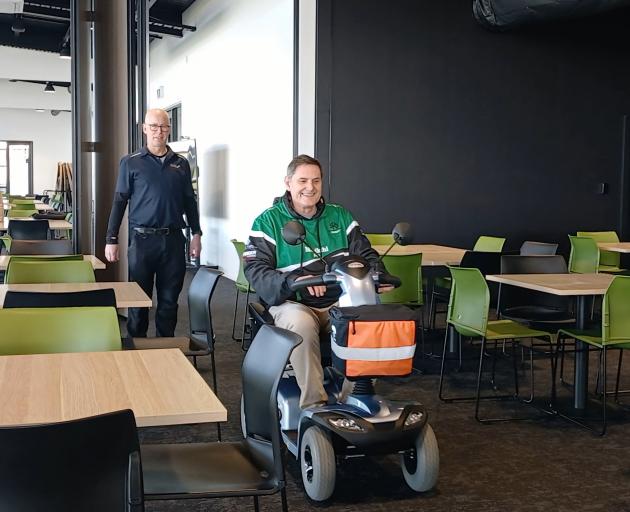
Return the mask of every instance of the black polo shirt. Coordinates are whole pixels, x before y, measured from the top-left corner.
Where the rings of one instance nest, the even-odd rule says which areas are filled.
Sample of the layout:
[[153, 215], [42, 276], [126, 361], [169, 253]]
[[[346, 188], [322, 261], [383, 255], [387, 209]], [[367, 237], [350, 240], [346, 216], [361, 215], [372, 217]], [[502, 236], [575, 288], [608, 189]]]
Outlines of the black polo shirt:
[[201, 234], [197, 204], [192, 186], [191, 173], [188, 161], [175, 153], [167, 145], [167, 152], [162, 163], [161, 158], [154, 155], [145, 147], [138, 152], [126, 156], [121, 159], [118, 178], [106, 236], [107, 243], [118, 243], [118, 233], [127, 204], [129, 204], [129, 226], [131, 231], [134, 227], [155, 227], [184, 228], [186, 225], [182, 216], [185, 215], [193, 234]]

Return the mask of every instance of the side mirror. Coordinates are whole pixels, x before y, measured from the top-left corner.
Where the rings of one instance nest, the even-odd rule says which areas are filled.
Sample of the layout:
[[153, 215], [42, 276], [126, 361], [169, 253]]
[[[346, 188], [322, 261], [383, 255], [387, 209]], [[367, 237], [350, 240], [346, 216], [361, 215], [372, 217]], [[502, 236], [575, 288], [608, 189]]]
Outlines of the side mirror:
[[283, 240], [287, 243], [294, 246], [303, 243], [305, 239], [305, 231], [304, 227], [300, 222], [296, 221], [288, 221], [283, 227], [281, 232]]
[[409, 245], [412, 241], [412, 229], [410, 224], [405, 222], [401, 222], [396, 224], [392, 232], [393, 240], [398, 244], [402, 246]]

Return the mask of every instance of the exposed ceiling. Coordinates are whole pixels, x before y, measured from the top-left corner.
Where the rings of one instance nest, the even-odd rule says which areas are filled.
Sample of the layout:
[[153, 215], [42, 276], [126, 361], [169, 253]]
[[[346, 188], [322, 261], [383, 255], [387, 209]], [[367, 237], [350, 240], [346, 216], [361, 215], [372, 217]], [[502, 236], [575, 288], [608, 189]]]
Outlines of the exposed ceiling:
[[[24, 0], [23, 14], [19, 15], [7, 14], [0, 14], [0, 46], [7, 46], [59, 53], [69, 38], [70, 6], [70, 0], [40, 0], [34, 1]], [[152, 39], [168, 36], [182, 37], [185, 30], [194, 30], [194, 27], [182, 25], [182, 14], [195, 0], [147, 0], [150, 7], [149, 16], [149, 31]]]

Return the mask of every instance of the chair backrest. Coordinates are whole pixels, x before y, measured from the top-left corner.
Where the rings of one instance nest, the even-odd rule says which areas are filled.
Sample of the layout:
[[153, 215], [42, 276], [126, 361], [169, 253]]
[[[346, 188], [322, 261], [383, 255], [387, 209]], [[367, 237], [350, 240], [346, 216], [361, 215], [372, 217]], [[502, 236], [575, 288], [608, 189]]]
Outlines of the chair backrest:
[[[593, 232], [587, 231], [578, 231], [577, 236], [593, 238], [597, 244], [597, 242], [619, 243], [619, 237], [615, 231], [597, 231]], [[608, 251], [600, 251], [600, 260], [598, 264], [619, 267], [620, 263], [620, 253]]]
[[501, 252], [503, 248], [505, 242], [505, 238], [498, 237], [484, 236], [480, 236], [477, 240], [473, 248], [473, 251], [494, 252]]
[[459, 266], [467, 268], [475, 268], [479, 269], [483, 276], [491, 274], [497, 274], [500, 272], [501, 260], [501, 253], [492, 251], [488, 252], [484, 251], [466, 251], [463, 256]]
[[12, 257], [9, 261], [5, 275], [5, 284], [53, 283], [88, 283], [95, 282], [95, 277], [93, 268], [91, 263], [83, 260], [79, 261], [42, 261], [41, 257], [36, 261], [20, 261]]
[[[563, 255], [540, 256], [504, 255], [501, 258], [501, 274], [561, 274], [568, 273], [568, 268]], [[511, 307], [525, 305], [539, 305], [562, 310], [568, 310], [571, 298], [569, 298], [507, 285], [501, 285], [498, 309], [500, 313]]]
[[49, 224], [47, 220], [18, 220], [14, 219], [9, 221], [7, 234], [15, 240], [45, 240], [48, 238]]
[[11, 204], [22, 205], [30, 205], [34, 206], [34, 201], [31, 199], [12, 198], [10, 201]]
[[74, 292], [39, 292], [7, 291], [5, 294], [3, 308], [42, 308], [65, 307], [90, 307], [99, 306], [116, 308], [116, 297], [114, 289], [108, 288], [103, 289]]
[[600, 252], [594, 239], [590, 237], [569, 236], [571, 248], [569, 263], [569, 272], [576, 273], [597, 273], [599, 268]]
[[555, 255], [559, 244], [551, 243], [546, 243], [531, 241], [524, 241], [520, 249], [520, 255], [524, 256], [545, 255]]
[[35, 202], [29, 201], [20, 203], [16, 202], [11, 202], [10, 205], [10, 209], [19, 210], [37, 210], [34, 203]]
[[393, 237], [391, 233], [382, 234], [372, 233], [365, 233], [365, 235], [368, 239], [371, 245], [391, 245], [394, 241]]
[[[270, 325], [263, 325], [259, 330], [246, 353], [242, 367], [242, 383], [245, 417], [246, 442], [265, 464], [268, 471], [274, 471], [278, 479], [284, 480], [277, 400], [278, 384], [293, 349], [302, 342], [301, 337], [293, 332]], [[269, 458], [273, 454], [273, 461]]]
[[243, 255], [245, 248], [245, 243], [236, 239], [232, 239], [231, 241], [237, 253], [239, 260], [239, 269], [237, 277], [235, 284], [240, 291], [248, 291], [253, 292], [253, 290], [250, 286], [248, 281], [244, 274]]
[[0, 324], [2, 328], [2, 336], [0, 340], [0, 355], [74, 352], [122, 350], [120, 330], [116, 310], [112, 307], [56, 307], [54, 308], [20, 308], [0, 309]]
[[30, 217], [33, 215], [38, 213], [38, 211], [34, 209], [26, 209], [12, 208], [8, 210], [7, 217], [10, 218], [19, 218]]
[[486, 281], [478, 268], [453, 267], [449, 266], [452, 278], [451, 290], [447, 315], [447, 322], [455, 327], [456, 331], [465, 336], [477, 337], [485, 335], [487, 325], [490, 296]]
[[615, 276], [608, 288], [602, 303], [602, 337], [603, 343], [630, 342], [630, 276]]
[[73, 254], [72, 240], [13, 240], [11, 244], [10, 253], [12, 255], [69, 255]]
[[140, 512], [144, 510], [143, 484], [140, 451], [134, 414], [130, 409], [97, 416], [52, 424], [0, 428], [0, 509], [8, 511], [33, 512], [65, 512], [69, 511], [114, 512]]
[[400, 287], [396, 288], [390, 292], [384, 293], [379, 296], [381, 303], [413, 303], [419, 305], [423, 305], [422, 280], [422, 253], [417, 254], [399, 255], [389, 255], [384, 257], [382, 261], [389, 273], [400, 278], [402, 283]]
[[191, 282], [188, 291], [189, 328], [191, 333], [205, 333], [209, 348], [212, 349], [214, 337], [211, 310], [211, 300], [217, 284], [223, 272], [206, 267], [200, 267]]

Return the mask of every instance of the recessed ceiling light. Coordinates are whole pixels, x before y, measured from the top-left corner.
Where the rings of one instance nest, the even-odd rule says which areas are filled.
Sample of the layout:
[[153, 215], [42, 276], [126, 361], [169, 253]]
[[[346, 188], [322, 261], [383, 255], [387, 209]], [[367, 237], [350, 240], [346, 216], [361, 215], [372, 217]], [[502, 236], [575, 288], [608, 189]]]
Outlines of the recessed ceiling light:
[[36, 112], [41, 113], [45, 112], [45, 110], [43, 109], [35, 109]]

